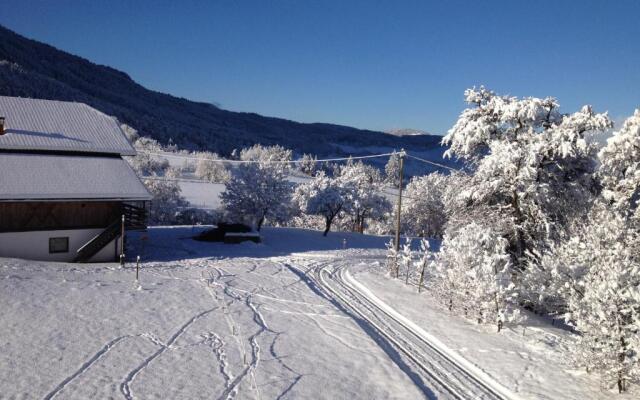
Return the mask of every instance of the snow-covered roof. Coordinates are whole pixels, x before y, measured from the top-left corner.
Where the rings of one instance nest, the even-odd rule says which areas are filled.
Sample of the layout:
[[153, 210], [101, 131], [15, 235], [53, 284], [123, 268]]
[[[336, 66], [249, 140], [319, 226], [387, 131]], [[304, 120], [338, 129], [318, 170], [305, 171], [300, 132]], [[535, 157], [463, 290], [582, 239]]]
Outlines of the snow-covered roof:
[[0, 149], [19, 150], [44, 150], [104, 153], [126, 155], [135, 155], [135, 151], [124, 135], [115, 119], [82, 103], [0, 96], [0, 117], [5, 117], [5, 134], [0, 136]]
[[145, 187], [127, 163], [120, 156], [97, 156], [6, 153], [0, 155], [0, 201], [63, 200], [150, 200], [151, 196]]

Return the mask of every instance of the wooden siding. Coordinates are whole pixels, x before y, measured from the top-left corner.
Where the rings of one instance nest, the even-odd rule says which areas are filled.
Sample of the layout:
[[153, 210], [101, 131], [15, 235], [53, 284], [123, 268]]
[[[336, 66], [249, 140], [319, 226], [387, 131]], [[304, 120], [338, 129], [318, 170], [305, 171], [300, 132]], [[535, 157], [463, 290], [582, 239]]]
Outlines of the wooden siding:
[[54, 230], [88, 228], [103, 228], [120, 217], [122, 210], [121, 202], [16, 202], [14, 203], [0, 203], [0, 232], [43, 230]]

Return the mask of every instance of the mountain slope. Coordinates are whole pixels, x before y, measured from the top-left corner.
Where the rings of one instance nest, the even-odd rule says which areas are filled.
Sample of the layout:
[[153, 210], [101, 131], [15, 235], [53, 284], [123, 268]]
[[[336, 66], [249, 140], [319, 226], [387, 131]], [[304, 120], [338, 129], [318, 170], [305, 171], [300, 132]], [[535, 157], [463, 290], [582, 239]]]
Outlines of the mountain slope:
[[[258, 143], [265, 144], [278, 144], [291, 148], [298, 153], [307, 152], [319, 155], [346, 154], [345, 145], [349, 148], [349, 153], [367, 146], [413, 149], [417, 151], [433, 150], [438, 144], [440, 136], [412, 136], [398, 137], [380, 132], [364, 130], [338, 125], [318, 123], [309, 124], [262, 116], [257, 114], [227, 111], [210, 104], [191, 101], [146, 89], [131, 79], [127, 74], [112, 68], [96, 64], [37, 41], [28, 39], [0, 26], [0, 95], [40, 98], [84, 102], [104, 112], [137, 129], [141, 134], [155, 138], [165, 143], [170, 139], [179, 146], [192, 149], [206, 149], [227, 154], [233, 149]], [[364, 149], [355, 153], [367, 153]]]

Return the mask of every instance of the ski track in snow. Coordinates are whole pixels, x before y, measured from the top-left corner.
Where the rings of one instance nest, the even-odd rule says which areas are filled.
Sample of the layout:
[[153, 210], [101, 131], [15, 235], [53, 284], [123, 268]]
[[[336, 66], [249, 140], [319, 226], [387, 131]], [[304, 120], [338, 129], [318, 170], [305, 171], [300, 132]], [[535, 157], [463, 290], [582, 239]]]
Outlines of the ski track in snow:
[[[244, 358], [246, 357], [246, 352], [243, 344], [238, 335], [239, 333], [232, 316], [230, 315], [228, 307], [233, 304], [233, 300], [229, 303], [225, 303], [223, 299], [220, 299], [212, 288], [212, 285], [216, 287], [222, 287], [225, 295], [227, 295], [226, 290], [226, 285], [219, 282], [222, 277], [229, 276], [224, 271], [217, 267], [214, 266], [210, 269], [218, 275], [214, 277], [211, 271], [210, 279], [204, 281], [205, 288], [216, 304], [223, 303], [222, 308], [224, 318], [229, 330], [230, 334], [234, 337], [237, 344], [237, 348], [240, 355]], [[237, 387], [244, 374], [243, 370], [235, 379], [230, 371], [224, 376], [230, 378], [225, 381], [225, 387], [218, 399], [234, 399], [238, 391]]]
[[[159, 347], [156, 351], [127, 373], [120, 385], [120, 391], [126, 400], [135, 400], [132, 386], [139, 375], [168, 350], [201, 345], [207, 346], [214, 355], [217, 369], [224, 379], [224, 388], [217, 398], [221, 400], [235, 399], [243, 382], [249, 385], [256, 398], [261, 399], [256, 373], [263, 359], [261, 342], [270, 339], [269, 354], [291, 376], [282, 378], [289, 382], [275, 398], [284, 399], [305, 376], [290, 367], [276, 351], [276, 342], [285, 333], [272, 330], [261, 310], [301, 315], [305, 317], [324, 334], [350, 350], [362, 353], [367, 351], [353, 345], [348, 338], [327, 328], [317, 318], [352, 318], [362, 330], [354, 331], [350, 334], [365, 334], [371, 337], [428, 398], [437, 397], [432, 389], [455, 398], [505, 399], [514, 398], [469, 365], [452, 358], [431, 343], [429, 337], [395, 312], [370, 293], [348, 273], [347, 266], [353, 260], [319, 256], [313, 257], [292, 256], [271, 258], [268, 265], [276, 269], [272, 274], [260, 270], [263, 264], [253, 261], [244, 271], [250, 276], [258, 277], [258, 281], [226, 271], [223, 267], [230, 260], [210, 259], [197, 259], [178, 261], [170, 265], [160, 264], [144, 271], [162, 279], [195, 282], [204, 288], [215, 304], [213, 308], [195, 314], [164, 342], [150, 332], [121, 336], [111, 340], [45, 396], [45, 400], [53, 399], [75, 379], [82, 375], [119, 343], [126, 338], [142, 337]], [[210, 331], [200, 334], [201, 341], [183, 346], [175, 346], [176, 342], [194, 323], [217, 309], [221, 309], [230, 333], [234, 337], [243, 365], [237, 374], [233, 373], [225, 348], [227, 344], [218, 333]], [[249, 311], [258, 330], [244, 337], [229, 308], [239, 306]], [[176, 272], [186, 268], [198, 268], [199, 276], [176, 276]], [[307, 311], [269, 307], [265, 304], [289, 304], [293, 306], [307, 307]], [[272, 289], [278, 292], [284, 290], [305, 301], [279, 297]], [[248, 286], [250, 290], [237, 287], [238, 283]], [[330, 302], [326, 304], [317, 303], [318, 298]], [[245, 339], [250, 344], [248, 349], [244, 343]], [[271, 288], [265, 286], [270, 282], [274, 284]], [[339, 313], [328, 313], [336, 308]]]
[[[434, 344], [432, 338], [384, 304], [378, 299], [372, 299], [372, 294], [366, 292], [364, 286], [356, 287], [356, 282], [348, 273], [346, 267], [348, 260], [334, 260], [307, 264], [310, 268], [305, 273], [313, 286], [326, 292], [326, 296], [330, 297], [354, 317], [360, 319], [398, 351], [413, 365], [411, 373], [419, 373], [422, 377], [421, 382], [429, 382], [430, 390], [419, 381], [407, 373], [429, 398], [436, 397], [430, 389], [436, 389], [458, 399], [476, 398], [489, 399], [502, 399], [517, 398], [516, 396], [490, 379], [481, 371], [458, 356], [455, 360], [450, 352], [444, 351], [439, 343]], [[301, 268], [298, 273], [304, 273]]]
[[59, 393], [72, 381], [81, 375], [86, 371], [93, 365], [102, 358], [115, 346], [121, 341], [130, 336], [120, 336], [107, 342], [103, 347], [88, 360], [75, 372], [71, 375], [64, 379], [59, 385], [46, 395], [43, 399], [46, 400], [52, 399]]
[[210, 332], [204, 335], [204, 343], [208, 344], [212, 350], [216, 357], [217, 361], [219, 365], [219, 372], [223, 375], [225, 382], [225, 386], [228, 387], [230, 383], [233, 378], [232, 372], [230, 371], [226, 353], [225, 348], [226, 343], [222, 339], [221, 337], [214, 332]]
[[[276, 333], [269, 329], [262, 315], [251, 301], [251, 295], [248, 295], [244, 298], [228, 285], [224, 285], [224, 294], [239, 302], [243, 302], [253, 312], [253, 320], [259, 327], [258, 331], [253, 334], [248, 338], [251, 348], [250, 361], [236, 378], [231, 382], [219, 398], [229, 398], [229, 395], [234, 393], [240, 384], [246, 376], [250, 376], [252, 385], [257, 397], [260, 398], [260, 393], [256, 381], [255, 372], [259, 365], [260, 359], [260, 347], [257, 339], [266, 332]], [[246, 358], [248, 353], [242, 345], [242, 355], [246, 362]]]
[[470, 378], [489, 392], [498, 398], [505, 399], [518, 399], [518, 396], [501, 385], [482, 370], [451, 350], [439, 340], [428, 333], [420, 327], [375, 296], [374, 294], [352, 277], [349, 273], [348, 269], [342, 268], [339, 271], [340, 278], [351, 288], [365, 297], [380, 311], [406, 329], [436, 353], [448, 361], [451, 366], [455, 367], [448, 370], [452, 371], [458, 371]]
[[131, 387], [136, 377], [156, 359], [173, 346], [173, 345], [192, 324], [201, 318], [209, 314], [219, 308], [217, 307], [198, 313], [191, 318], [176, 331], [163, 346], [150, 356], [145, 359], [142, 363], [128, 373], [120, 386], [121, 392], [127, 400], [133, 400], [134, 398]]
[[[260, 306], [254, 303], [254, 298], [259, 298], [264, 300], [295, 304], [310, 307], [328, 307], [326, 305], [279, 298], [263, 285], [235, 274], [228, 273], [220, 264], [220, 260], [206, 260], [203, 266], [211, 271], [206, 279], [203, 272], [200, 281], [205, 285], [210, 295], [217, 303], [220, 299], [213, 288], [218, 288], [222, 290], [223, 295], [230, 299], [229, 303], [223, 306], [223, 311], [232, 335], [236, 338], [240, 354], [244, 361], [244, 367], [236, 377], [227, 372], [223, 374], [226, 384], [218, 399], [231, 399], [237, 396], [239, 388], [246, 377], [250, 377], [252, 389], [259, 400], [261, 396], [255, 375], [261, 360], [261, 348], [259, 342], [260, 338], [268, 334], [273, 336], [269, 350], [273, 358], [285, 369], [295, 375], [290, 383], [278, 397], [284, 396], [302, 379], [303, 375], [289, 367], [275, 351], [275, 343], [282, 333], [271, 330], [264, 316], [259, 310]], [[243, 304], [251, 311], [253, 322], [258, 326], [258, 330], [247, 338], [250, 345], [250, 352], [245, 348], [241, 333], [238, 326], [229, 312], [229, 307], [234, 304]], [[278, 268], [275, 275], [268, 275], [258, 272], [259, 263], [253, 262], [247, 271], [248, 274], [260, 276], [264, 280], [287, 270], [279, 262], [273, 262], [273, 266]], [[246, 290], [231, 285], [232, 281], [244, 282], [252, 286], [253, 290]], [[280, 284], [290, 283], [279, 277]], [[219, 359], [222, 368], [226, 365]], [[259, 290], [269, 295], [257, 293]], [[222, 280], [228, 278], [227, 282]], [[217, 276], [213, 275], [214, 271]]]

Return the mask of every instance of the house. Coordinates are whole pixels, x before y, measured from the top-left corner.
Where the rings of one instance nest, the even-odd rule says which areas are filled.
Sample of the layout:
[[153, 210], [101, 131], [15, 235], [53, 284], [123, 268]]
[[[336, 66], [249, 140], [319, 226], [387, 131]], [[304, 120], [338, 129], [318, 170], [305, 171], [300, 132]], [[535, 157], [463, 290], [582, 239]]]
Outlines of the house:
[[0, 96], [0, 257], [9, 257], [70, 262], [102, 262], [118, 260], [124, 240], [121, 236], [123, 230], [146, 229], [146, 209], [152, 197], [122, 156], [135, 156], [135, 151], [114, 119], [82, 103], [68, 102]]

